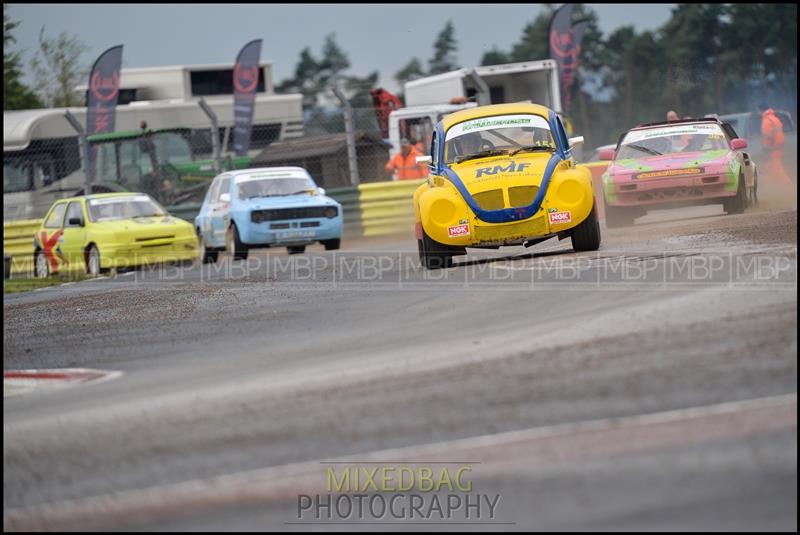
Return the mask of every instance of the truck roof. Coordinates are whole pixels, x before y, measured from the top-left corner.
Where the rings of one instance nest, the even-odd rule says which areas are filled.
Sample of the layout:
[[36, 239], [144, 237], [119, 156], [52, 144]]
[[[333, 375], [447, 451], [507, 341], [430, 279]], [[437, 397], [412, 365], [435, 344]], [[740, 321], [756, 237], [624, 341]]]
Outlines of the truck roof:
[[486, 86], [487, 95], [497, 93], [492, 98], [492, 102], [516, 102], [533, 96], [534, 100], [543, 101], [558, 111], [560, 107], [560, 97], [557, 93], [557, 64], [553, 59], [538, 60], [463, 68], [448, 72], [416, 79], [404, 84], [405, 100], [407, 107], [434, 104], [444, 104], [454, 97], [468, 97], [467, 91], [477, 89], [484, 82]]

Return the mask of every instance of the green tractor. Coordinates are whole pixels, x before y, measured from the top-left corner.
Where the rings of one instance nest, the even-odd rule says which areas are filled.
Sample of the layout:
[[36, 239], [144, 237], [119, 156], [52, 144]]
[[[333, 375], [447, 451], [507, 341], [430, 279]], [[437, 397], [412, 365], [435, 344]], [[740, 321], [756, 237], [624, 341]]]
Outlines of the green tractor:
[[[192, 143], [192, 131], [187, 128], [161, 129], [118, 132], [90, 135], [87, 139], [90, 151], [94, 151], [94, 181], [92, 187], [92, 192], [127, 191], [137, 191], [148, 193], [175, 215], [191, 221], [198, 212], [207, 188], [216, 173], [213, 159], [195, 159], [196, 155], [192, 148], [197, 143]], [[249, 156], [229, 157], [222, 160], [223, 171], [247, 168], [252, 160]]]

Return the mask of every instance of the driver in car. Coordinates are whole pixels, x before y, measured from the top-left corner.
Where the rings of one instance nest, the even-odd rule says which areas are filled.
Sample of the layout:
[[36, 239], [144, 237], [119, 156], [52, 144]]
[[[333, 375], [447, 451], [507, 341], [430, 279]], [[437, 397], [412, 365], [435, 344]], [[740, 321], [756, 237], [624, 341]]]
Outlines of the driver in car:
[[483, 140], [480, 134], [476, 132], [471, 132], [461, 136], [455, 140], [456, 156], [466, 156], [479, 152], [483, 143]]

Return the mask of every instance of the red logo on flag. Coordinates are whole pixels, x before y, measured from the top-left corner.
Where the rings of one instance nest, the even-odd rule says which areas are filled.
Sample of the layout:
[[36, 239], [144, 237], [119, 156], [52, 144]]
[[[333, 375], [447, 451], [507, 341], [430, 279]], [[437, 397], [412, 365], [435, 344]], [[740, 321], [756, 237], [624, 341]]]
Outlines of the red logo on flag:
[[93, 94], [99, 101], [107, 102], [115, 98], [118, 93], [120, 84], [119, 73], [113, 73], [111, 77], [107, 78], [102, 77], [99, 72], [95, 72], [90, 81], [90, 87]]
[[242, 93], [250, 93], [255, 91], [258, 82], [259, 72], [257, 66], [247, 67], [243, 67], [238, 64], [235, 64], [233, 79], [236, 90]]

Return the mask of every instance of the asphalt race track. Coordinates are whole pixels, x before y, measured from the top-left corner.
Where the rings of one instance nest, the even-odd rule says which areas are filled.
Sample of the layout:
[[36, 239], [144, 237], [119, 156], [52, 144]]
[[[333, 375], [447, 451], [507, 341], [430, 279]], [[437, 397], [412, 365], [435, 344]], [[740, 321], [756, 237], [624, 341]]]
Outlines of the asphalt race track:
[[[214, 265], [136, 271], [4, 298], [4, 369], [86, 368], [123, 373], [117, 378], [69, 387], [36, 389], [4, 398], [4, 529], [193, 529], [226, 530], [360, 529], [361, 525], [299, 515], [298, 496], [325, 493], [325, 468], [343, 463], [470, 465], [474, 492], [500, 498], [492, 517], [406, 520], [426, 529], [631, 529], [797, 530], [797, 211], [764, 203], [759, 209], [730, 217], [718, 205], [652, 213], [629, 228], [604, 230], [599, 252], [573, 254], [569, 240], [473, 253], [446, 271], [425, 272], [417, 265], [415, 240], [406, 236], [345, 242], [336, 253], [311, 246], [303, 256], [270, 249], [257, 250], [246, 263], [223, 259]], [[370, 530], [398, 528], [385, 519], [362, 526]]]

